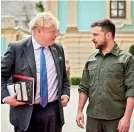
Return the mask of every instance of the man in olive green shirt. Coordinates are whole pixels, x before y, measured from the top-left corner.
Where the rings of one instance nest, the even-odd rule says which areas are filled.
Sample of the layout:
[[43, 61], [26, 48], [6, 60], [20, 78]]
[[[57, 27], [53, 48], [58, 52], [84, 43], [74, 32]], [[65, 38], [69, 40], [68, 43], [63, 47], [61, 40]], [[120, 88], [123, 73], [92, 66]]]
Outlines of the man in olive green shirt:
[[92, 29], [92, 40], [95, 45], [95, 49], [100, 49], [95, 53], [91, 54], [88, 58], [84, 68], [81, 82], [78, 89], [79, 93], [79, 98], [78, 111], [76, 119], [77, 125], [81, 128], [83, 128], [84, 122], [84, 116], [82, 111], [88, 98], [89, 102], [87, 109], [87, 114], [86, 131], [89, 132], [129, 132], [130, 122], [131, 116], [134, 109], [134, 57], [130, 54], [120, 49], [118, 45], [114, 42], [115, 32], [115, 24], [108, 19], [103, 19], [103, 20], [96, 22], [91, 25]]

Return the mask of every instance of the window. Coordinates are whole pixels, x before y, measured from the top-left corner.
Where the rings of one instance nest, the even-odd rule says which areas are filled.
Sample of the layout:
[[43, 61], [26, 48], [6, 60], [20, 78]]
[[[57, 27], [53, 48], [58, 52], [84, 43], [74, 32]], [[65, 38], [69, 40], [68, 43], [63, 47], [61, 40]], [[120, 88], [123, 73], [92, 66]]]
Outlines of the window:
[[125, 18], [126, 16], [126, 1], [122, 1], [118, 0], [114, 1], [116, 0], [111, 0], [110, 3], [110, 18]]
[[132, 25], [132, 23], [131, 8], [132, 0], [106, 0], [106, 18], [108, 18], [112, 20], [116, 25], [117, 28], [121, 28], [125, 25], [130, 26]]

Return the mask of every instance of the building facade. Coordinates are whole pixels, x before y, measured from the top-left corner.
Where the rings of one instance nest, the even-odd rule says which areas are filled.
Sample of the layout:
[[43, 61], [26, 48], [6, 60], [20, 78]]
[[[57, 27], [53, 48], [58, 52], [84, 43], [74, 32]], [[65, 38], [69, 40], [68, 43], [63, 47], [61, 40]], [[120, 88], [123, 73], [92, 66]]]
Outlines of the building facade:
[[116, 27], [116, 35], [115, 39], [121, 48], [127, 51], [131, 45], [134, 45], [134, 1], [132, 0], [101, 0], [97, 1], [89, 0], [84, 1], [80, 0], [72, 0], [74, 1], [66, 0], [56, 0], [52, 1], [48, 0], [49, 1], [43, 1], [44, 5], [46, 11], [51, 11], [58, 19], [60, 23], [60, 29], [59, 27], [60, 35], [57, 39], [57, 42], [61, 43], [63, 45], [65, 52], [66, 60], [70, 61], [69, 62], [70, 68], [70, 73], [71, 77], [81, 77], [85, 62], [88, 55], [92, 53], [97, 49], [94, 48], [94, 44], [91, 41], [91, 30], [90, 25], [94, 22], [99, 20], [103, 18], [109, 18], [115, 23]]
[[91, 41], [91, 30], [90, 25], [94, 22], [99, 20], [103, 18], [108, 18], [112, 20], [115, 23], [116, 27], [116, 35], [115, 40], [119, 45], [124, 50], [128, 51], [130, 46], [134, 44], [134, 1], [132, 0], [101, 0], [97, 1], [89, 0], [85, 1], [79, 0], [67, 1], [57, 0], [53, 5], [51, 1], [48, 3], [52, 6], [48, 6], [49, 10], [53, 9], [53, 13], [57, 16], [60, 22], [60, 29], [61, 35], [58, 40], [64, 47], [65, 51], [66, 59], [69, 60], [70, 67], [71, 71], [71, 76], [78, 77], [76, 76], [81, 77], [85, 62], [88, 56], [95, 51], [94, 45]]

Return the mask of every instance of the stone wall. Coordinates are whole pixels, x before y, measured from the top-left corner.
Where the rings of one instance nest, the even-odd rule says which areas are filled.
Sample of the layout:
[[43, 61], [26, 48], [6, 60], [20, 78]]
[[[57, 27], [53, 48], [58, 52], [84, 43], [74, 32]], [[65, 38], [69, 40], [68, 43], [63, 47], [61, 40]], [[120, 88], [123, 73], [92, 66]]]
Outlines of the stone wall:
[[[96, 50], [93, 43], [90, 41], [91, 37], [91, 33], [89, 32], [77, 32], [75, 33], [70, 33], [62, 34], [59, 38], [58, 36], [57, 42], [61, 43], [63, 45], [65, 53], [66, 60], [69, 60], [69, 62], [71, 69], [71, 76], [75, 77], [79, 76], [77, 77], [81, 76], [84, 66], [86, 59], [88, 56], [90, 54], [96, 51]], [[117, 32], [116, 35], [115, 41], [119, 44], [120, 48], [125, 50], [128, 51], [130, 46], [133, 44], [134, 44], [134, 31], [124, 31], [120, 32]]]
[[5, 37], [6, 39], [6, 47], [7, 47], [9, 43], [17, 40], [17, 35], [19, 38], [18, 34], [19, 36], [19, 30], [15, 29], [2, 29], [1, 32], [1, 37]]

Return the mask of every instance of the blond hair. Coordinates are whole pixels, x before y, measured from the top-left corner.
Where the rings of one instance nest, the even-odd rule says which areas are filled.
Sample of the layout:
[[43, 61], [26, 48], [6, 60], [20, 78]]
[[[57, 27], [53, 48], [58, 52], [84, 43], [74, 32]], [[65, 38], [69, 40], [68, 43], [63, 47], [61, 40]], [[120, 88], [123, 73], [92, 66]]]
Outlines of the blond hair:
[[55, 18], [57, 17], [55, 17], [49, 12], [41, 12], [43, 13], [38, 13], [29, 23], [29, 27], [31, 32], [34, 28], [43, 27], [52, 27], [52, 26], [56, 28], [57, 30], [59, 26], [59, 21]]

